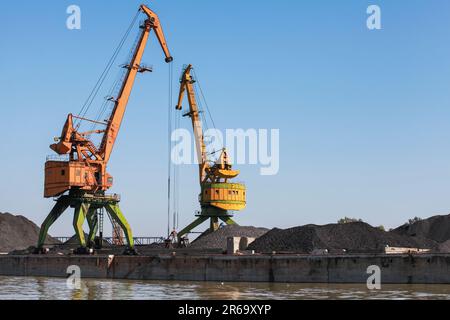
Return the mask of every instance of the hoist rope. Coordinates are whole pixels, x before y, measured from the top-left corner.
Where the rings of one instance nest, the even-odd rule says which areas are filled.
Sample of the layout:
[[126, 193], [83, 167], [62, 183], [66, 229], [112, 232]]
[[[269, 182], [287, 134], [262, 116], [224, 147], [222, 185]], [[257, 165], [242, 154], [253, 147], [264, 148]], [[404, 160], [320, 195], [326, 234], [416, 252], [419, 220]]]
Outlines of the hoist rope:
[[171, 183], [172, 163], [172, 121], [173, 107], [172, 103], [173, 95], [172, 91], [173, 89], [173, 66], [171, 62], [168, 67], [168, 77], [169, 81], [168, 90], [168, 192], [167, 215], [167, 235], [169, 238], [171, 231], [170, 229], [171, 225], [171, 193], [172, 187]]
[[212, 117], [208, 104], [206, 100], [206, 98], [203, 92], [200, 81], [196, 74], [195, 69], [193, 69], [193, 73], [196, 80], [196, 84], [198, 85], [198, 88], [201, 94], [201, 96], [205, 104], [207, 112], [212, 123], [214, 129], [216, 129], [216, 126], [213, 118]]
[[[178, 227], [179, 215], [179, 190], [180, 186], [179, 173], [179, 162], [180, 158], [179, 151], [180, 153], [179, 146], [178, 142], [174, 151], [174, 162], [172, 165], [172, 171], [173, 179], [172, 190], [173, 194], [172, 203], [172, 226], [175, 231]], [[181, 116], [182, 112], [175, 112], [175, 116], [173, 118], [173, 125], [174, 139], [176, 142], [180, 138], [179, 133]], [[171, 103], [173, 111], [173, 103]], [[172, 92], [172, 98], [173, 96], [173, 90]]]
[[[178, 146], [177, 144], [176, 157], [176, 162], [173, 167], [174, 173], [174, 184], [173, 188], [174, 188], [173, 211], [173, 228], [175, 231], [178, 227], [179, 213], [179, 191], [180, 187], [179, 170], [179, 153]], [[180, 126], [181, 113], [177, 112], [175, 118], [175, 129], [177, 133]], [[176, 134], [176, 137], [178, 141], [178, 134]]]
[[[217, 128], [208, 104], [205, 96], [202, 89], [201, 83], [198, 77], [194, 68], [192, 69], [195, 81], [194, 88], [195, 93], [197, 100], [200, 112], [200, 117], [205, 128], [204, 132], [206, 132], [210, 129], [218, 130]], [[211, 155], [215, 154], [218, 150], [213, 150], [209, 152], [207, 150], [207, 155]], [[204, 134], [204, 140], [206, 141], [209, 136]], [[214, 161], [206, 159], [213, 164]], [[211, 128], [209, 122], [211, 122], [212, 127]]]
[[[95, 85], [78, 114], [78, 117], [84, 118], [89, 110], [100, 89], [117, 57], [121, 50], [133, 27], [139, 15], [140, 11], [138, 11], [132, 20], [127, 30], [119, 43], [112, 56], [108, 62], [106, 66]], [[76, 128], [80, 128], [79, 127], [81, 123], [81, 120], [77, 120], [76, 124]]]
[[205, 133], [205, 131], [209, 130], [209, 125], [207, 120], [204, 115], [203, 103], [202, 102], [200, 98], [200, 96], [198, 92], [198, 87], [194, 83], [193, 87], [195, 96], [196, 97], [197, 105], [199, 113], [199, 117], [202, 123], [203, 128], [204, 128], [203, 133]]
[[[115, 104], [126, 77], [128, 72], [127, 68], [123, 68], [121, 72], [119, 72], [117, 77], [111, 86], [109, 91], [102, 104], [101, 108], [100, 108], [95, 120], [99, 122], [104, 116], [105, 121], [108, 122], [107, 118], [108, 119], [114, 109]], [[144, 30], [138, 33], [134, 42], [131, 47], [130, 52], [126, 61], [131, 63], [131, 59], [132, 59], [135, 53], [136, 48]], [[95, 123], [91, 126], [91, 131], [93, 131], [97, 128], [97, 124]]]
[[[96, 115], [95, 121], [98, 122], [105, 120], [106, 122], [106, 119], [101, 119], [105, 114], [108, 108], [108, 104], [109, 104], [112, 102], [106, 99], [105, 99], [102, 104], [99, 111], [97, 117]], [[114, 88], [117, 86], [120, 81], [121, 77], [121, 75], [119, 75], [116, 80], [115, 80], [108, 93], [108, 96], [112, 96]], [[94, 131], [98, 126], [98, 124], [97, 123], [93, 123], [91, 127], [90, 131]], [[90, 135], [89, 134], [88, 139], [90, 139]]]

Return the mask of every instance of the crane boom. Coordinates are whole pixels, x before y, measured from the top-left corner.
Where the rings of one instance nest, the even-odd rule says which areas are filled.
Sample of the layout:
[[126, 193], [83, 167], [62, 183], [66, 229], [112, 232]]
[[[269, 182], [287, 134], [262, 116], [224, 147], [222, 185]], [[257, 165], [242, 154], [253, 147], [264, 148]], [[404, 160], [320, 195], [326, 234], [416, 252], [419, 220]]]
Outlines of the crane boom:
[[178, 102], [176, 108], [178, 110], [182, 110], [182, 104], [185, 91], [187, 93], [190, 110], [185, 116], [190, 116], [192, 123], [194, 133], [196, 149], [196, 153], [198, 158], [199, 168], [199, 179], [201, 184], [206, 178], [206, 169], [208, 166], [206, 152], [206, 147], [204, 141], [202, 125], [199, 115], [198, 105], [196, 100], [195, 93], [193, 86], [195, 82], [191, 75], [192, 65], [188, 65], [182, 75], [179, 95]]
[[[113, 179], [106, 170], [116, 139], [118, 135], [137, 74], [152, 70], [140, 65], [148, 41], [150, 32], [154, 30], [165, 56], [165, 62], [170, 63], [173, 59], [168, 48], [160, 21], [157, 14], [142, 4], [138, 10], [148, 16], [141, 28], [142, 30], [132, 54], [132, 58], [128, 65], [123, 67], [127, 69], [117, 97], [112, 99], [114, 106], [110, 116], [106, 123], [101, 123], [106, 125], [105, 129], [81, 133], [77, 131], [78, 127], [73, 126], [73, 118], [88, 120], [69, 114], [61, 135], [57, 140], [58, 142], [49, 147], [59, 155], [69, 155], [69, 161], [47, 161], [44, 197], [53, 197], [58, 196], [69, 190], [76, 189], [91, 192], [105, 191], [112, 187]], [[89, 138], [90, 133], [103, 134], [98, 149]]]
[[146, 6], [145, 5], [141, 5], [140, 10], [144, 12], [148, 17], [152, 25], [152, 28], [155, 32], [158, 40], [163, 50], [166, 57], [166, 63], [170, 63], [174, 60], [170, 54], [168, 47], [166, 43], [165, 36], [162, 28], [160, 22], [158, 15]]
[[101, 143], [99, 153], [105, 162], [108, 162], [123, 119], [126, 108], [135, 80], [137, 73], [145, 71], [140, 65], [151, 30], [155, 30], [157, 37], [166, 57], [166, 62], [170, 63], [173, 59], [170, 54], [158, 16], [146, 6], [142, 5], [139, 9], [146, 14], [148, 18], [142, 27], [142, 32], [129, 65], [125, 66], [128, 70], [123, 83], [119, 94], [115, 101], [115, 105], [110, 117], [107, 128]]

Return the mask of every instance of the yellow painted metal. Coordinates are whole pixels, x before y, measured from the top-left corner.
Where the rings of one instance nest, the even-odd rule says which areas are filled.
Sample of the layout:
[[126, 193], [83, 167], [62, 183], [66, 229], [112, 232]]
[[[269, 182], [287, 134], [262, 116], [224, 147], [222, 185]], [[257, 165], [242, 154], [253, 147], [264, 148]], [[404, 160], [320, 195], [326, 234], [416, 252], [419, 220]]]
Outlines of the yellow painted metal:
[[200, 202], [205, 205], [206, 204], [223, 210], [238, 211], [243, 210], [246, 206], [246, 190], [245, 186], [241, 184], [231, 183], [215, 183], [213, 184], [207, 184], [203, 186], [203, 188]]
[[186, 115], [191, 118], [194, 134], [199, 167], [199, 178], [201, 189], [201, 193], [199, 197], [200, 205], [202, 209], [198, 219], [178, 233], [179, 238], [188, 233], [194, 228], [209, 218], [211, 220], [210, 227], [210, 231], [215, 231], [218, 227], [218, 223], [219, 219], [228, 224], [235, 224], [230, 212], [243, 210], [246, 206], [246, 189], [245, 185], [228, 181], [237, 177], [240, 172], [232, 169], [227, 152], [224, 148], [219, 158], [215, 164], [211, 165], [208, 160], [199, 113], [198, 105], [195, 94], [194, 86], [195, 80], [191, 75], [192, 65], [188, 65], [185, 69], [182, 75], [178, 101], [176, 108], [178, 110], [182, 110], [182, 104], [185, 93], [187, 94], [189, 105], [189, 111]]
[[199, 166], [199, 177], [201, 184], [206, 178], [206, 170], [209, 166], [207, 161], [206, 148], [204, 141], [202, 126], [201, 119], [200, 121], [198, 106], [195, 95], [194, 86], [193, 88], [194, 81], [191, 75], [192, 65], [189, 65], [185, 70], [182, 78], [180, 87], [179, 96], [178, 102], [176, 108], [178, 110], [182, 110], [182, 105], [184, 94], [186, 91], [190, 108], [190, 112], [188, 114], [191, 119], [193, 128], [196, 148], [196, 152], [198, 160]]
[[236, 177], [239, 175], [240, 171], [236, 170], [232, 170], [218, 169], [216, 172], [217, 176], [218, 176], [225, 179], [231, 179]]

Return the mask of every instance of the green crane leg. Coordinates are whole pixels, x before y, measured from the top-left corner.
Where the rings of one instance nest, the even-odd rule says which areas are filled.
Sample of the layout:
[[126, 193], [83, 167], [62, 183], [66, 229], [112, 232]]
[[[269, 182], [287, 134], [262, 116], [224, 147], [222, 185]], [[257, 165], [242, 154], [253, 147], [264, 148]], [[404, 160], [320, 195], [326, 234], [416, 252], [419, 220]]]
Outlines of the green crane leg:
[[230, 217], [220, 217], [220, 218], [225, 224], [230, 225], [239, 225]]
[[78, 237], [81, 248], [86, 248], [86, 242], [83, 229], [83, 225], [86, 218], [86, 216], [89, 210], [89, 204], [85, 203], [80, 203], [82, 204], [77, 205], [75, 209], [73, 224], [77, 237]]
[[37, 248], [42, 249], [45, 243], [46, 238], [48, 233], [48, 231], [51, 226], [61, 215], [69, 206], [70, 205], [70, 201], [65, 197], [60, 197], [62, 198], [58, 199], [55, 205], [41, 226], [39, 237], [38, 241]]
[[87, 219], [89, 227], [88, 245], [90, 246], [93, 245], [98, 229], [98, 223], [97, 210], [94, 208], [90, 208], [88, 212]]
[[180, 239], [185, 235], [191, 231], [199, 225], [206, 221], [209, 217], [200, 216], [193, 222], [186, 227], [178, 233], [178, 239]]
[[134, 249], [134, 241], [131, 228], [128, 223], [126, 219], [121, 211], [119, 206], [116, 204], [107, 204], [105, 207], [108, 212], [115, 221], [120, 225], [124, 232], [127, 239], [129, 249]]

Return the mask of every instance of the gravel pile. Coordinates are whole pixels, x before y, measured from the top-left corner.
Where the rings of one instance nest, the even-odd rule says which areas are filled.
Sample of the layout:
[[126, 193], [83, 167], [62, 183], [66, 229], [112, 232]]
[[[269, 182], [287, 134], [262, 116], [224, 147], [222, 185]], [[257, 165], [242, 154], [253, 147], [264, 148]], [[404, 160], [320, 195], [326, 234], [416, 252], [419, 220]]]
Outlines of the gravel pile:
[[208, 232], [208, 231], [203, 234], [193, 242], [190, 244], [189, 248], [202, 249], [219, 249], [226, 250], [227, 246], [227, 239], [230, 237], [249, 237], [258, 238], [265, 234], [269, 230], [264, 228], [251, 227], [232, 225], [228, 225], [230, 226], [225, 226], [216, 231], [212, 233]]
[[444, 242], [439, 244], [439, 251], [443, 253], [450, 253], [450, 240], [448, 240]]
[[[35, 223], [22, 216], [17, 216], [7, 213], [0, 213], [0, 252], [6, 253], [15, 250], [23, 250], [28, 248], [31, 246], [36, 246], [38, 240], [40, 229]], [[58, 241], [48, 236], [46, 242], [49, 244], [56, 244]]]
[[430, 218], [419, 221], [412, 224], [404, 224], [391, 232], [402, 235], [406, 235], [414, 237], [424, 237], [435, 241], [441, 243], [443, 243], [450, 240], [450, 215], [446, 215], [442, 216], [434, 216]]
[[259, 238], [249, 246], [248, 250], [254, 250], [258, 252], [270, 252], [275, 251], [282, 252], [311, 253], [315, 250], [320, 250], [327, 249], [330, 253], [335, 252], [340, 252], [344, 249], [349, 253], [383, 253], [386, 246], [399, 247], [427, 248], [437, 250], [438, 244], [434, 241], [420, 237], [410, 237], [390, 232], [386, 232], [362, 222], [353, 222], [355, 223], [337, 224], [331, 224], [323, 226], [309, 225], [287, 229], [274, 229]]

